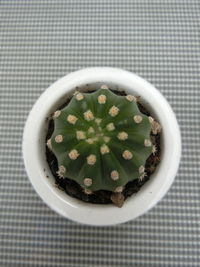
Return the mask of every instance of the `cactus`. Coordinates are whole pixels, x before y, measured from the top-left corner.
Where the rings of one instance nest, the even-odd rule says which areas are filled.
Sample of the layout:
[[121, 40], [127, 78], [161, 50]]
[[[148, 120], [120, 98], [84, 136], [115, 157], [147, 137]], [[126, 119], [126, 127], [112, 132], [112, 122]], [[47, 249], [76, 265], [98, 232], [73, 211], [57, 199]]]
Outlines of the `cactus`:
[[151, 142], [150, 133], [152, 129], [152, 125], [154, 125], [154, 133], [158, 128], [158, 124], [155, 123], [153, 118], [145, 115], [139, 111], [137, 103], [137, 98], [131, 95], [119, 96], [115, 94], [104, 85], [98, 90], [92, 93], [84, 93], [76, 92], [69, 103], [65, 108], [58, 110], [53, 114], [54, 124], [54, 131], [51, 137], [47, 142], [47, 146], [51, 149], [57, 159], [58, 165], [58, 169], [57, 174], [61, 179], [67, 177], [77, 182], [83, 189], [86, 194], [90, 194], [95, 191], [102, 190], [106, 190], [114, 192], [122, 192], [126, 184], [135, 179], [143, 179], [145, 175], [145, 162], [151, 153], [155, 153], [156, 149]]

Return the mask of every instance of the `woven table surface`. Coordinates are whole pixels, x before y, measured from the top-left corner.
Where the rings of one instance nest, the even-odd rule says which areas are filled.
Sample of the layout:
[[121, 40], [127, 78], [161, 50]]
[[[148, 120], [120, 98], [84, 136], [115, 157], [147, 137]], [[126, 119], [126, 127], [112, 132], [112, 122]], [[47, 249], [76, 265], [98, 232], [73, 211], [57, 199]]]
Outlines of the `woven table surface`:
[[[0, 0], [0, 80], [0, 232], [0, 266], [33, 266], [74, 267], [153, 266], [200, 266], [200, 103], [200, 0], [59, 0], [55, 1], [45, 0]], [[81, 225], [61, 217], [47, 207], [32, 188], [24, 169], [21, 148], [23, 128], [28, 114], [35, 101], [50, 84], [71, 71], [91, 66], [109, 66], [123, 68], [139, 74], [155, 85], [165, 96], [175, 111], [181, 129], [183, 146], [180, 168], [176, 178], [169, 192], [159, 204], [142, 217], [128, 223], [111, 227], [93, 227]]]

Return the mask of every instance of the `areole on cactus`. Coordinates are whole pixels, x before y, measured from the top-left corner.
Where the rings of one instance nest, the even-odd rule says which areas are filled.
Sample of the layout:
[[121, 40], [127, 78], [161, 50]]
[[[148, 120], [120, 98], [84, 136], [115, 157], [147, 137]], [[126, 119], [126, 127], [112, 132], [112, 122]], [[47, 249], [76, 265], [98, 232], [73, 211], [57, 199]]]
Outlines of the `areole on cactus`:
[[69, 104], [64, 108], [55, 112], [53, 116], [54, 122], [54, 131], [51, 137], [47, 142], [47, 146], [53, 151], [58, 163], [58, 174], [60, 178], [69, 178], [77, 182], [82, 187], [86, 194], [90, 194], [94, 191], [102, 190], [106, 190], [114, 192], [122, 192], [125, 185], [129, 182], [135, 179], [142, 179], [145, 175], [145, 164], [147, 159], [151, 153], [155, 153], [156, 149], [152, 144], [150, 135], [151, 131], [158, 132], [160, 125], [151, 117], [149, 117], [140, 112], [137, 103], [137, 98], [131, 95], [123, 96], [119, 96], [109, 90], [107, 86], [103, 85], [100, 89], [92, 93], [83, 93], [77, 92], [72, 98]]

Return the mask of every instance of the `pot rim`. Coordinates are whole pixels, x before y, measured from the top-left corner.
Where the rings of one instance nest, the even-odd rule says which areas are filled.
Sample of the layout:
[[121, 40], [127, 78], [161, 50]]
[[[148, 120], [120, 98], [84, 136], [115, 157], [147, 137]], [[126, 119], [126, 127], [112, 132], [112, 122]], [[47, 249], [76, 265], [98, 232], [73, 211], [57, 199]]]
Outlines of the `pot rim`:
[[[22, 149], [25, 167], [27, 173], [30, 181], [38, 194], [48, 206], [60, 214], [67, 218], [80, 223], [91, 225], [97, 225], [101, 226], [119, 224], [134, 219], [148, 211], [152, 207], [166, 194], [175, 178], [178, 168], [181, 156], [181, 137], [179, 127], [174, 112], [162, 94], [151, 84], [142, 78], [128, 71], [116, 68], [104, 67], [92, 67], [79, 70], [68, 74], [54, 83], [48, 88], [44, 92], [35, 103], [28, 117], [24, 128]], [[46, 161], [45, 150], [45, 135], [47, 124], [46, 118], [52, 113], [63, 99], [63, 96], [71, 95], [76, 87], [88, 84], [99, 83], [117, 86], [124, 89], [127, 93], [139, 95], [152, 114], [159, 121], [162, 126], [162, 150], [161, 161], [156, 170], [149, 181], [143, 185], [138, 193], [133, 195], [126, 200], [122, 208], [118, 208], [110, 204], [95, 204], [87, 203], [71, 197], [56, 187], [53, 176]]]

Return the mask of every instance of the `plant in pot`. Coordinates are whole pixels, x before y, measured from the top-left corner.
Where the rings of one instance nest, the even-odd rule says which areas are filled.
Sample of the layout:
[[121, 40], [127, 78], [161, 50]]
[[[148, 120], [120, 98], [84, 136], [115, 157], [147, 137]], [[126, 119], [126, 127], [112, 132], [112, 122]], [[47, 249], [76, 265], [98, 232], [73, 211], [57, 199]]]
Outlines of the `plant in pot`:
[[179, 164], [181, 152], [181, 141], [179, 129], [174, 113], [165, 98], [148, 82], [134, 74], [117, 68], [97, 67], [84, 69], [67, 75], [56, 82], [45, 91], [36, 102], [29, 115], [25, 127], [23, 137], [23, 154], [26, 171], [32, 184], [37, 192], [49, 206], [63, 216], [78, 222], [91, 225], [111, 225], [121, 223], [138, 217], [155, 205], [166, 193], [174, 180]]
[[102, 85], [99, 89], [93, 92], [89, 91], [85, 93], [76, 90], [73, 97], [65, 104], [63, 108], [56, 110], [50, 118], [50, 125], [47, 138], [47, 159], [50, 167], [60, 188], [70, 195], [86, 202], [104, 204], [113, 203], [119, 207], [122, 207], [125, 198], [137, 192], [140, 188], [149, 178], [154, 171], [160, 159], [160, 138], [161, 126], [142, 105], [139, 101], [139, 97], [132, 95], [127, 95], [122, 91], [111, 91], [107, 85]]

